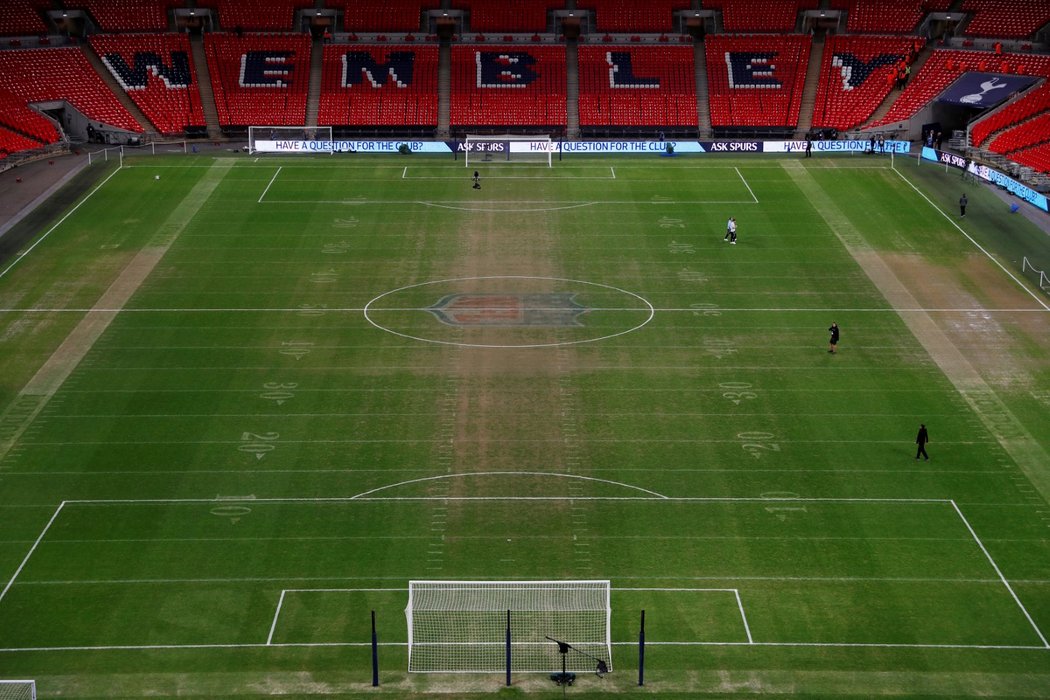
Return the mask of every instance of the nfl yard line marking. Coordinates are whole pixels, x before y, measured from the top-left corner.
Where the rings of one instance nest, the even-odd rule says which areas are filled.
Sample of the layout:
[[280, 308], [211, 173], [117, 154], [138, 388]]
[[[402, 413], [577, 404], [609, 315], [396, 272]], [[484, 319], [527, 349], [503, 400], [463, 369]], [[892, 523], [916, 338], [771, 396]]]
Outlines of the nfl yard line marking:
[[950, 504], [983, 553], [1005, 587], [1043, 644], [1043, 648], [1050, 649], [1050, 644], [1019, 598], [982, 542], [954, 500], [950, 500]]
[[908, 178], [894, 167], [892, 170], [936, 210], [955, 228], [989, 259], [1004, 272], [1022, 289], [1038, 303], [1045, 311], [1050, 311], [1050, 306], [1036, 295], [1029, 287], [1005, 267], [996, 257], [991, 254], [959, 226], [957, 222], [913, 184]]
[[263, 203], [263, 199], [272, 185], [275, 181], [280, 173], [283, 167], [278, 167], [278, 168], [258, 199], [257, 203]]
[[753, 203], [758, 204], [759, 201], [752, 190], [744, 177], [738, 168], [734, 166], [734, 169], [747, 189], [751, 195], [754, 201]]
[[48, 237], [109, 181], [114, 176], [125, 166], [119, 164], [117, 169], [103, 180], [103, 181], [84, 197], [57, 222], [26, 249], [18, 254], [12, 262], [2, 271], [0, 271], [0, 278], [2, 278], [27, 255]]

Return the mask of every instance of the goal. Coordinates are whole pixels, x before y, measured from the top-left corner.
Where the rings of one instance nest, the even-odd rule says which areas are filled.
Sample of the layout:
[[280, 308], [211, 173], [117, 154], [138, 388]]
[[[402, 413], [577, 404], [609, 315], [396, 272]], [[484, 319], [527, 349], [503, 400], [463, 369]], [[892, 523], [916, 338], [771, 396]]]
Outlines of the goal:
[[31, 680], [0, 680], [0, 700], [36, 700], [36, 690], [35, 681]]
[[603, 662], [606, 670], [612, 669], [610, 626], [610, 582], [606, 580], [560, 581], [452, 581], [423, 580], [410, 582], [407, 608], [409, 672], [478, 673], [497, 673], [507, 671], [507, 612], [510, 611], [511, 672], [548, 672], [561, 670], [562, 660], [556, 639], [571, 646], [564, 659], [567, 672], [594, 672], [598, 661]]
[[494, 136], [468, 135], [463, 143], [465, 166], [470, 167], [485, 162], [540, 163], [552, 167], [552, 156], [556, 146], [549, 135], [536, 136], [498, 135]]
[[290, 154], [320, 153], [333, 154], [335, 149], [331, 126], [317, 126], [313, 127], [297, 126], [249, 126], [249, 154], [266, 153], [281, 153]]

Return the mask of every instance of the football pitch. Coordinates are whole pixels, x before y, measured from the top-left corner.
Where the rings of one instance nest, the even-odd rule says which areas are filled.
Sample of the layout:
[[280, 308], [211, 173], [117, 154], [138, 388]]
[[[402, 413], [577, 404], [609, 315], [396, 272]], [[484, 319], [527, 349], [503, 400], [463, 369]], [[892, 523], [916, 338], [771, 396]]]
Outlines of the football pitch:
[[[84, 172], [78, 195], [0, 269], [0, 678], [35, 678], [41, 698], [329, 696], [745, 696], [1050, 696], [1050, 297], [1022, 270], [1021, 257], [1050, 270], [1050, 238], [990, 192], [932, 165], [873, 157], [572, 157], [554, 165], [464, 162], [421, 155], [276, 157], [227, 155], [128, 157]], [[506, 690], [502, 673], [409, 674], [405, 607], [413, 580], [521, 581], [610, 580], [612, 672], [558, 689], [544, 673], [516, 674]], [[371, 611], [376, 619], [380, 686], [371, 688]], [[645, 610], [645, 688], [638, 688], [641, 611]], [[919, 424], [930, 429], [929, 461], [915, 456]], [[736, 244], [723, 240], [729, 216], [739, 224]], [[829, 325], [842, 328], [837, 352], [829, 353]], [[961, 219], [955, 203], [965, 190], [971, 206]]]

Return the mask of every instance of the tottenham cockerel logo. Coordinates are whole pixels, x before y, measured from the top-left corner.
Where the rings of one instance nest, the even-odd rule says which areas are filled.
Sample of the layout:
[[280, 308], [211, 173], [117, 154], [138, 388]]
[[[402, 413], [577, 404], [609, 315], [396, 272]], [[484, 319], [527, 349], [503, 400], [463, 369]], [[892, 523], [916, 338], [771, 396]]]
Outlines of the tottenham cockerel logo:
[[445, 296], [433, 305], [427, 308], [441, 323], [458, 326], [532, 327], [543, 326], [583, 326], [578, 317], [589, 310], [576, 302], [574, 293], [535, 293], [525, 294], [511, 293], [507, 294], [493, 293], [457, 293]]

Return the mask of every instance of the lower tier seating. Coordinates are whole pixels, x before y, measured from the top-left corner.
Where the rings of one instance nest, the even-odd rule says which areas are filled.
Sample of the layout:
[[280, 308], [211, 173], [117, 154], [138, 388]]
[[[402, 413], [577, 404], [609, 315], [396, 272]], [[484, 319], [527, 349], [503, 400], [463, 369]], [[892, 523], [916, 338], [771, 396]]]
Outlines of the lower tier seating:
[[525, 126], [564, 129], [566, 122], [566, 59], [564, 46], [536, 45], [498, 46], [480, 45], [452, 45], [450, 120], [451, 127], [480, 127]]
[[581, 127], [654, 127], [697, 126], [696, 84], [692, 46], [661, 46], [651, 47], [612, 45], [584, 45], [579, 47], [579, 101], [580, 123]]
[[318, 121], [321, 125], [437, 127], [437, 93], [438, 47], [434, 45], [340, 45], [325, 45]]
[[0, 159], [7, 158], [9, 155], [23, 151], [27, 151], [36, 149], [42, 146], [40, 142], [29, 139], [22, 135], [1, 125], [0, 126]]
[[135, 132], [143, 132], [142, 128], [117, 99], [94, 69], [79, 47], [52, 48], [0, 51], [0, 85], [28, 103], [66, 101], [91, 120]]
[[714, 35], [705, 40], [712, 127], [792, 127], [797, 126], [811, 44], [809, 35]]
[[921, 44], [921, 40], [909, 36], [883, 37], [848, 35], [829, 36], [825, 45], [812, 123], [814, 127], [846, 130], [867, 121], [893, 88], [898, 66], [902, 61], [907, 61]]
[[1043, 144], [1015, 152], [1009, 157], [1016, 162], [1044, 173], [1050, 173], [1050, 144]]
[[129, 34], [125, 35], [93, 35], [90, 40], [92, 46], [120, 85], [161, 134], [179, 134], [188, 126], [201, 127], [205, 125], [198, 84], [188, 38], [183, 34]]
[[1018, 124], [1006, 130], [990, 142], [987, 147], [991, 151], [1003, 154], [1012, 154], [1012, 152], [1038, 145], [1050, 140], [1050, 113], [1045, 113]]
[[305, 123], [311, 50], [309, 34], [265, 34], [236, 36], [224, 34], [210, 34], [205, 37], [205, 47], [219, 121], [222, 126], [279, 125], [301, 125]]
[[975, 146], [981, 146], [989, 136], [993, 133], [1044, 111], [1050, 111], [1050, 82], [1047, 82], [1022, 97], [974, 124], [970, 130], [970, 143]]
[[52, 122], [27, 106], [26, 101], [16, 95], [5, 90], [0, 90], [0, 125], [35, 142], [33, 148], [59, 141], [61, 137]]

